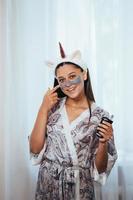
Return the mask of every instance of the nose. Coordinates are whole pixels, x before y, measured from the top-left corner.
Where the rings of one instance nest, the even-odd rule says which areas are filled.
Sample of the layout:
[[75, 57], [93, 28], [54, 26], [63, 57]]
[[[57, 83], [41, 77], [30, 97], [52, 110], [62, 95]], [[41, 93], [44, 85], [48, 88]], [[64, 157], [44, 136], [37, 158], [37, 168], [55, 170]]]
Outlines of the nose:
[[70, 87], [72, 85], [71, 81], [66, 81], [65, 85], [66, 87]]
[[67, 80], [63, 83], [60, 83], [60, 86], [62, 89], [70, 87], [70, 86], [74, 84], [69, 80]]

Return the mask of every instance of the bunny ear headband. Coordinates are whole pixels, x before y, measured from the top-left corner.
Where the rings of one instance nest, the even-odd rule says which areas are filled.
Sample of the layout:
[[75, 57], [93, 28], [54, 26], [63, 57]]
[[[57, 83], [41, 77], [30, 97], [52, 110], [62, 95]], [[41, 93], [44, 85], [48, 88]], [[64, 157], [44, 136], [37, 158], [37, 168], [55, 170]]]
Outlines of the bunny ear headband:
[[50, 67], [55, 69], [53, 70], [55, 70], [58, 65], [65, 62], [69, 62], [77, 65], [83, 69], [83, 70], [87, 71], [87, 67], [83, 60], [82, 60], [81, 56], [81, 52], [78, 50], [77, 50], [70, 55], [65, 55], [65, 53], [61, 44], [62, 43], [59, 43], [60, 51], [61, 58], [57, 59], [53, 64], [53, 62], [49, 62], [49, 61], [45, 63]]

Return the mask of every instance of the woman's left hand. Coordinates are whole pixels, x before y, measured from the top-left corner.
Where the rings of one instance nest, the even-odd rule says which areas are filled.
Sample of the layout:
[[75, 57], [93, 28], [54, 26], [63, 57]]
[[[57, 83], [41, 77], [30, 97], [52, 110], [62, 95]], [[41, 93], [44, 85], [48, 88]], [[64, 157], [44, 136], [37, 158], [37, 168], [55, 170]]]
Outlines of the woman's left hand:
[[108, 141], [112, 138], [113, 134], [113, 129], [112, 124], [109, 123], [105, 121], [101, 122], [103, 123], [100, 123], [97, 129], [101, 135], [102, 137], [103, 138], [99, 138], [99, 141], [103, 143], [107, 142]]

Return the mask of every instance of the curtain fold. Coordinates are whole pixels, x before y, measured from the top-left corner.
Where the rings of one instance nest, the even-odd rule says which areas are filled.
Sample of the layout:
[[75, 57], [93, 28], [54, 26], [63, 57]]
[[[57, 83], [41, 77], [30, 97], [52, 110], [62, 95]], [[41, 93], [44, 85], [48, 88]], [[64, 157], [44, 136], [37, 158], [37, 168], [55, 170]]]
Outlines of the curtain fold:
[[5, 38], [6, 33], [5, 18], [5, 6], [3, 1], [0, 1], [0, 83], [1, 81], [0, 88], [0, 159], [0, 186], [1, 184], [0, 191], [0, 199], [4, 199], [5, 197], [5, 164], [4, 160], [5, 154], [4, 150], [5, 146], [5, 139], [3, 135], [4, 135], [5, 129], [5, 122], [4, 124], [5, 117], [4, 98], [3, 98], [5, 95], [5, 58], [6, 50], [5, 45], [6, 47], [6, 41], [5, 43], [6, 37]]
[[41, 0], [37, 1], [27, 0], [0, 0], [0, 102], [0, 186], [0, 200], [28, 200], [34, 198], [38, 167], [32, 167], [29, 158], [28, 140], [27, 139], [31, 131], [40, 105], [47, 88], [53, 84], [53, 75], [44, 62], [47, 60], [53, 60], [59, 55], [58, 42], [61, 41], [65, 49], [68, 54], [76, 49], [80, 49], [90, 70], [93, 88], [96, 98], [97, 104], [105, 108], [112, 114], [114, 114], [114, 131], [117, 149], [118, 149], [118, 160], [110, 175], [106, 185], [102, 189], [96, 186], [97, 196], [97, 200], [133, 200], [133, 160], [132, 156], [133, 152], [132, 119], [133, 108], [132, 104], [133, 98], [132, 82], [133, 64], [132, 58], [133, 44], [133, 36], [132, 16], [133, 4], [132, 0], [123, 1], [117, 0], [83, 0], [85, 1], [77, 0], [54, 0]]

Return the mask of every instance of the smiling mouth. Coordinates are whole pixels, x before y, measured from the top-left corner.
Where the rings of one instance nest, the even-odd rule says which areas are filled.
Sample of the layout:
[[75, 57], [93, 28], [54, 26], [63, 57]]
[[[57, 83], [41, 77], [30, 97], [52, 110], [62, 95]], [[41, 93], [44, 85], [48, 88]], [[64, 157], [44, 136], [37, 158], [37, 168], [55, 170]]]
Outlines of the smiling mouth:
[[70, 88], [65, 91], [69, 92], [73, 92], [75, 89], [75, 87], [71, 88]]

